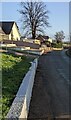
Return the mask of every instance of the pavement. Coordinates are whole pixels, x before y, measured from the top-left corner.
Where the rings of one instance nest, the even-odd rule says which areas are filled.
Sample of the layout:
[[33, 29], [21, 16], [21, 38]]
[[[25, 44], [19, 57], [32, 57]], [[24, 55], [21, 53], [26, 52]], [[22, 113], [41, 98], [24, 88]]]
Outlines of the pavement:
[[71, 58], [70, 60], [62, 50], [54, 50], [52, 51], [47, 53], [40, 56], [39, 60], [36, 74], [34, 83], [32, 96], [29, 110], [28, 119], [29, 120], [62, 120], [71, 120], [71, 77], [70, 73], [71, 69]]

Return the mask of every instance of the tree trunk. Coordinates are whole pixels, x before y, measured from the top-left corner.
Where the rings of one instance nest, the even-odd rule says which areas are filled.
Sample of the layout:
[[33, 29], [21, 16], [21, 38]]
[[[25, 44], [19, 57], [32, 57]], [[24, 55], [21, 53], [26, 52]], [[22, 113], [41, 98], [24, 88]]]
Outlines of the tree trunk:
[[36, 35], [35, 29], [33, 32], [32, 30], [32, 39], [35, 39]]
[[35, 39], [35, 34], [32, 34], [32, 39]]

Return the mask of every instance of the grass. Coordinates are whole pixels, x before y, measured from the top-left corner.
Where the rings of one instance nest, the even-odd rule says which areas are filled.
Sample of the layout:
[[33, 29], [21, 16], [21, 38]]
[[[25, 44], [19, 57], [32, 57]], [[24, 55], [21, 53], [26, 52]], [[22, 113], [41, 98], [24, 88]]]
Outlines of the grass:
[[32, 58], [28, 58], [23, 56], [22, 57], [11, 54], [10, 55], [8, 54], [2, 53], [2, 105], [3, 103], [2, 108], [2, 119], [4, 119], [8, 112], [13, 101], [15, 97], [19, 87], [21, 83], [23, 78], [28, 70], [30, 66], [30, 62], [32, 61]]

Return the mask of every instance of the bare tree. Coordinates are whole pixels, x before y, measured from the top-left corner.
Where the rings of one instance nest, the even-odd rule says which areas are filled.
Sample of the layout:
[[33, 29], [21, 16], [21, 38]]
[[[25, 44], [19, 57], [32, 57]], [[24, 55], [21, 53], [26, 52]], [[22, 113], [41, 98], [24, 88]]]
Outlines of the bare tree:
[[63, 42], [61, 41], [65, 38], [64, 33], [63, 31], [59, 31], [61, 32], [56, 32], [55, 37], [55, 38], [57, 42], [58, 43]]
[[45, 6], [43, 2], [21, 2], [21, 10], [19, 10], [20, 14], [22, 15], [22, 19], [21, 19], [23, 23], [23, 29], [25, 29], [26, 33], [24, 34], [29, 34], [27, 35], [31, 34], [33, 39], [35, 38], [38, 33], [38, 32], [42, 32], [43, 33], [45, 28], [43, 27], [47, 26], [48, 27], [49, 26], [48, 19], [49, 18], [48, 15], [48, 11], [46, 9], [46, 4]]

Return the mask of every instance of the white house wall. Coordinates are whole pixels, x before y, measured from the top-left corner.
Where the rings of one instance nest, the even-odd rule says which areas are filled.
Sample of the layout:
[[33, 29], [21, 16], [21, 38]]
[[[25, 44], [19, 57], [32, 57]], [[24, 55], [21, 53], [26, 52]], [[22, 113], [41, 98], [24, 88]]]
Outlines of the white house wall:
[[[20, 35], [18, 31], [15, 23], [14, 23], [12, 28], [13, 36], [14, 40], [20, 40]], [[11, 37], [11, 36], [10, 35], [10, 37]]]
[[9, 35], [9, 40], [11, 40], [11, 32]]

